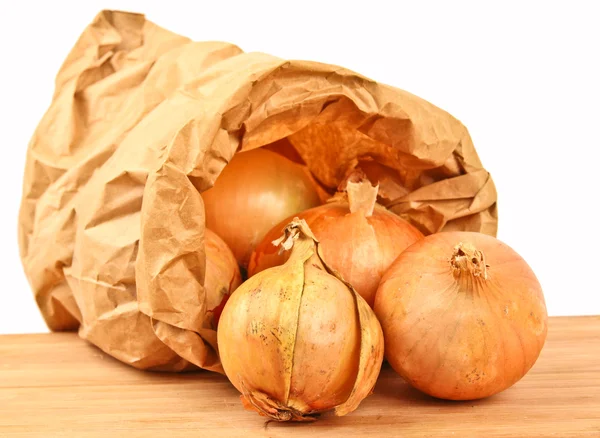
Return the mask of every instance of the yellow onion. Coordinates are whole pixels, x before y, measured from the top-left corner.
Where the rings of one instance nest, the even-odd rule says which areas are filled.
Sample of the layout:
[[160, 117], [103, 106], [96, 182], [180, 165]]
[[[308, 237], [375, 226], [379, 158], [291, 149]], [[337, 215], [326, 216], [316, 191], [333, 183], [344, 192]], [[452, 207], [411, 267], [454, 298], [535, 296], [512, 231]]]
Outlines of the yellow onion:
[[231, 251], [222, 239], [209, 229], [205, 229], [205, 247], [206, 259], [205, 280], [204, 285], [206, 293], [206, 310], [207, 308], [205, 326], [216, 330], [222, 310], [229, 296], [242, 282], [240, 271], [236, 260]]
[[384, 330], [386, 357], [392, 367], [412, 386], [434, 397], [456, 400], [469, 400], [487, 397], [504, 390], [519, 381], [535, 363], [543, 347], [547, 332], [547, 312], [543, 292], [535, 275], [524, 259], [506, 244], [491, 236], [472, 232], [441, 232], [426, 237], [404, 251], [384, 275], [377, 293], [374, 308]]
[[321, 413], [332, 410], [338, 415], [344, 415], [356, 409], [362, 400], [371, 393], [379, 373], [383, 357], [383, 334], [373, 311], [359, 294], [335, 272], [331, 270], [323, 259], [316, 239], [305, 222], [296, 218], [285, 228], [283, 237], [274, 243], [292, 252], [286, 263], [263, 271], [250, 278], [232, 294], [223, 311], [218, 329], [219, 351], [225, 374], [241, 393], [244, 406], [278, 421], [311, 421]]
[[[423, 237], [422, 233], [408, 222], [376, 203], [378, 186], [373, 187], [364, 174], [356, 171], [345, 184], [345, 191], [340, 191], [325, 204], [299, 213], [298, 217], [305, 220], [319, 241], [324, 256], [330, 266], [341, 274], [372, 307], [378, 286], [383, 274], [403, 250]], [[271, 229], [257, 246], [251, 256], [248, 271], [249, 277], [269, 267], [282, 264], [289, 255], [279, 253], [272, 243], [279, 234], [289, 219]]]
[[206, 226], [219, 235], [228, 245], [241, 266], [246, 267], [251, 253], [255, 246], [273, 226], [282, 220], [296, 213], [320, 204], [320, 199], [313, 182], [308, 176], [304, 167], [275, 152], [263, 149], [256, 149], [237, 153], [217, 178], [213, 187], [203, 192], [202, 197], [205, 204]]

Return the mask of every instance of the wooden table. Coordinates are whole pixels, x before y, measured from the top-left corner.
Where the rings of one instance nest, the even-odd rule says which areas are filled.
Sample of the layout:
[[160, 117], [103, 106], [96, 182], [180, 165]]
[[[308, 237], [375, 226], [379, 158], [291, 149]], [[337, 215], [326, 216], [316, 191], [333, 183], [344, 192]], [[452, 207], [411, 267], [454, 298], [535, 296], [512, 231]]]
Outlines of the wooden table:
[[389, 367], [384, 366], [374, 394], [365, 400], [357, 411], [345, 417], [325, 417], [313, 424], [294, 424], [266, 423], [263, 418], [242, 408], [236, 391], [223, 376], [208, 372], [202, 372], [177, 375], [137, 371], [109, 357], [72, 334], [0, 335], [0, 437], [21, 436], [125, 437], [152, 436], [172, 438], [184, 436], [203, 437], [281, 437], [305, 435], [319, 437], [408, 436], [471, 436], [476, 437], [499, 436], [529, 437], [548, 436], [600, 436], [600, 317], [563, 317], [551, 318], [547, 343], [538, 362], [526, 377], [513, 387], [489, 399], [471, 402], [445, 402], [428, 397], [410, 388]]

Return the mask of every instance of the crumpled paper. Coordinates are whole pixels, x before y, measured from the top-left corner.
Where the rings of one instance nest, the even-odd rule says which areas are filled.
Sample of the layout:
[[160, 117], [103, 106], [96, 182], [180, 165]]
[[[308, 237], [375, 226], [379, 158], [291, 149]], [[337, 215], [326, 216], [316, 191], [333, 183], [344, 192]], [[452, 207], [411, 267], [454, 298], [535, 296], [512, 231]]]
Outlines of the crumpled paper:
[[381, 174], [381, 202], [427, 234], [445, 230], [473, 230], [495, 235], [497, 226], [496, 191], [490, 175], [482, 166], [466, 128], [451, 115], [408, 92], [379, 83], [341, 67], [306, 61], [287, 61], [262, 53], [245, 53], [235, 45], [222, 42], [195, 42], [148, 22], [143, 15], [116, 11], [101, 11], [81, 35], [59, 71], [52, 103], [36, 130], [28, 149], [19, 222], [19, 239], [23, 266], [43, 317], [52, 331], [79, 330], [79, 335], [121, 361], [141, 369], [178, 371], [199, 368], [222, 372], [218, 356], [215, 331], [205, 325], [205, 295], [204, 210], [200, 193], [212, 186], [219, 173], [236, 152], [284, 142], [293, 146], [319, 183], [331, 194], [351, 169], [361, 165]]

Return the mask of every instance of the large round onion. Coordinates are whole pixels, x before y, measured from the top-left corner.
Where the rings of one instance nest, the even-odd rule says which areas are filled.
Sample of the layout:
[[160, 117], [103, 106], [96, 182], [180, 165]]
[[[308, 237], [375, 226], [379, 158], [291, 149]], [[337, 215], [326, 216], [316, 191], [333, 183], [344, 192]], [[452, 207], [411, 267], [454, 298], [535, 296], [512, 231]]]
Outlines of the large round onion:
[[371, 393], [378, 376], [383, 358], [383, 335], [375, 314], [362, 298], [330, 269], [320, 255], [319, 247], [305, 221], [295, 220], [286, 227], [284, 237], [279, 242], [285, 250], [292, 247], [290, 259], [283, 265], [268, 269], [250, 278], [232, 294], [223, 311], [218, 329], [219, 352], [225, 373], [232, 383], [242, 394], [242, 401], [246, 407], [278, 421], [310, 421], [323, 412], [334, 410], [336, 415], [344, 415], [356, 409], [360, 402]]
[[204, 287], [205, 291], [206, 314], [206, 321], [205, 326], [216, 330], [222, 310], [231, 293], [240, 285], [242, 281], [238, 265], [231, 251], [223, 241], [215, 233], [208, 229], [205, 229], [205, 243], [206, 263]]
[[374, 309], [384, 330], [386, 358], [393, 368], [413, 386], [426, 393], [439, 398], [457, 400], [477, 399], [493, 395], [509, 387], [522, 378], [537, 360], [545, 341], [547, 330], [547, 312], [541, 287], [533, 272], [523, 259], [510, 247], [493, 237], [483, 234], [467, 232], [444, 232], [431, 235], [416, 243], [402, 253], [386, 273], [377, 292]]
[[206, 212], [206, 225], [223, 239], [231, 249], [240, 265], [246, 267], [251, 253], [255, 246], [274, 225], [293, 214], [320, 204], [319, 198], [313, 184], [301, 166], [274, 152], [260, 149], [237, 153], [219, 176], [212, 188], [202, 193]]
[[[414, 226], [376, 203], [377, 187], [372, 187], [368, 180], [361, 178], [357, 181], [348, 181], [345, 194], [340, 193], [326, 204], [300, 213], [297, 216], [306, 221], [319, 241], [322, 249], [324, 258], [330, 266], [341, 274], [371, 306], [382, 275], [401, 252], [423, 236]], [[281, 233], [287, 219], [270, 231], [256, 248], [251, 258], [247, 274], [251, 276], [267, 268], [282, 264], [290, 254], [279, 254], [278, 250], [272, 243]]]

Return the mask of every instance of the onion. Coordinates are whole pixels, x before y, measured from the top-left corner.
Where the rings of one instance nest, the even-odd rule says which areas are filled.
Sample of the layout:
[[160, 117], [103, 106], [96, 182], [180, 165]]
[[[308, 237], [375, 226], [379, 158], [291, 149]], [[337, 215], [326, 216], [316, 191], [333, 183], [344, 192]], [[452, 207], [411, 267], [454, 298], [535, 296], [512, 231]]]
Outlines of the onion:
[[[371, 306], [382, 275], [401, 252], [424, 236], [414, 226], [379, 205], [375, 204], [378, 188], [373, 186], [362, 176], [354, 174], [347, 183], [345, 195], [340, 192], [327, 204], [299, 213], [298, 216], [306, 221], [320, 242], [324, 258], [330, 266], [341, 274]], [[282, 222], [271, 230], [257, 247], [251, 257], [248, 273], [251, 276], [267, 268], [282, 264], [289, 254], [279, 254], [271, 242], [280, 234], [285, 223]]]
[[384, 330], [386, 358], [394, 369], [409, 383], [421, 391], [438, 398], [457, 400], [477, 399], [493, 395], [511, 386], [523, 377], [536, 361], [544, 344], [547, 331], [547, 312], [541, 287], [530, 267], [514, 250], [494, 237], [473, 232], [444, 232], [431, 235], [416, 243], [403, 252], [385, 274], [377, 293], [374, 308]]
[[329, 193], [329, 189], [323, 186], [313, 175], [302, 158], [294, 147], [287, 138], [284, 138], [264, 146], [262, 148], [279, 154], [285, 157], [291, 161], [300, 165], [307, 178], [311, 181], [312, 185], [315, 189], [319, 197], [319, 204], [326, 202], [331, 197], [331, 193]]
[[283, 265], [268, 269], [250, 278], [232, 294], [223, 311], [218, 329], [219, 352], [226, 375], [241, 393], [245, 407], [278, 421], [312, 421], [320, 413], [332, 410], [338, 415], [344, 415], [356, 409], [361, 401], [371, 393], [377, 379], [383, 358], [383, 335], [375, 314], [362, 298], [330, 269], [320, 255], [319, 246], [305, 222], [296, 218], [285, 228], [284, 235], [277, 243], [286, 249], [293, 247], [288, 261]]
[[206, 226], [218, 234], [229, 246], [239, 264], [246, 267], [251, 253], [255, 246], [273, 226], [282, 220], [300, 211], [319, 205], [320, 201], [312, 182], [304, 172], [303, 167], [274, 152], [260, 149], [237, 153], [216, 180], [213, 187], [202, 193], [205, 206]]
[[206, 264], [204, 285], [206, 300], [206, 321], [205, 326], [216, 330], [223, 307], [231, 293], [240, 285], [242, 281], [240, 271], [236, 261], [231, 251], [223, 241], [215, 233], [208, 229], [205, 229], [205, 242]]

